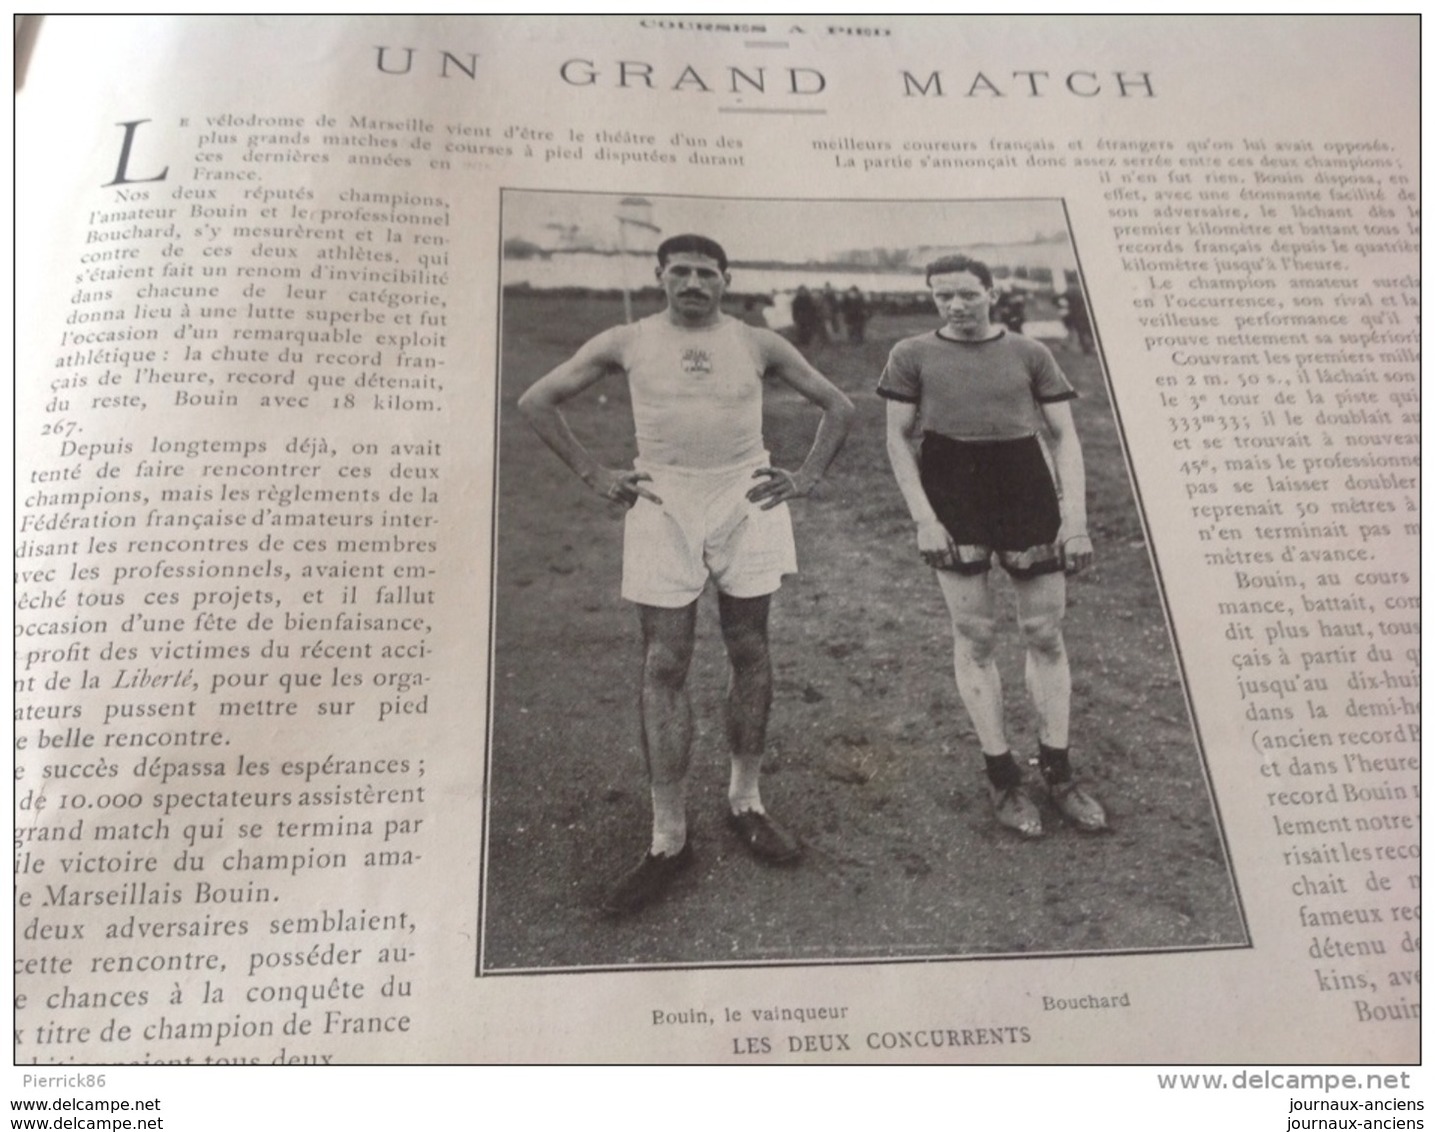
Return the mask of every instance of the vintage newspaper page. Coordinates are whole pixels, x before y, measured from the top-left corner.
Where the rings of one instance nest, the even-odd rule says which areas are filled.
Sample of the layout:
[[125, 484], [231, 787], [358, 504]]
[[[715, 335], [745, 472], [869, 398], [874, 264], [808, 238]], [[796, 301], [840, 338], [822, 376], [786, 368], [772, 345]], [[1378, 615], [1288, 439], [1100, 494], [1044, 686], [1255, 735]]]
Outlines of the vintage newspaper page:
[[1410, 1066], [1419, 1059], [1419, 211], [1417, 23], [1411, 18], [632, 18], [46, 18], [29, 36], [16, 106], [19, 165], [15, 647], [15, 1064], [20, 1065], [719, 1062]]

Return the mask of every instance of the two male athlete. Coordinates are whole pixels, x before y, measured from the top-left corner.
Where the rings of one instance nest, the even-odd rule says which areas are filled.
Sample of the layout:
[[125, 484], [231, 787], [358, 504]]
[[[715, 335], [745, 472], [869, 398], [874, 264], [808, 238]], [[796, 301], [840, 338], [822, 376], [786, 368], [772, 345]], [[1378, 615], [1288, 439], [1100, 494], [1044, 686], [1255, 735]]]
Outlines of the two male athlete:
[[[694, 645], [697, 602], [710, 579], [716, 586], [720, 625], [731, 669], [726, 700], [726, 733], [731, 755], [727, 822], [741, 843], [765, 864], [790, 865], [802, 855], [799, 841], [766, 813], [759, 782], [773, 687], [767, 623], [771, 596], [797, 565], [787, 501], [807, 495], [825, 472], [849, 431], [854, 411], [850, 400], [775, 332], [750, 326], [725, 314], [720, 305], [730, 281], [726, 252], [715, 240], [690, 234], [666, 238], [658, 248], [656, 276], [666, 295], [666, 310], [595, 336], [523, 394], [518, 406], [539, 435], [598, 496], [627, 506], [621, 595], [637, 607], [643, 647], [640, 706], [642, 738], [652, 802], [652, 833], [648, 854], [615, 886], [603, 906], [610, 915], [629, 914], [658, 899], [694, 858], [687, 831], [686, 794], [693, 727], [687, 678]], [[610, 375], [625, 375], [631, 395], [638, 453], [633, 469], [605, 468], [575, 436], [562, 416], [561, 404]], [[762, 438], [762, 392], [769, 379], [784, 383], [822, 410], [809, 455], [795, 472], [773, 466]]]
[[[976, 729], [997, 822], [1025, 837], [1042, 836], [1042, 815], [1011, 752], [1004, 727], [1001, 680], [995, 662], [996, 608], [990, 572], [994, 556], [1012, 579], [1025, 652], [1025, 677], [1038, 719], [1038, 766], [1053, 808], [1080, 831], [1100, 832], [1108, 828], [1104, 807], [1073, 775], [1068, 748], [1071, 682], [1062, 629], [1065, 606], [1065, 575], [1088, 567], [1094, 555], [1087, 528], [1084, 461], [1068, 402], [1077, 395], [1045, 346], [992, 322], [997, 295], [988, 265], [964, 256], [949, 256], [927, 266], [927, 282], [943, 325], [935, 331], [900, 341], [892, 350], [876, 391], [887, 400], [887, 449], [898, 486], [915, 523], [918, 554], [935, 572], [952, 620], [956, 687]], [[1050, 466], [1039, 434], [1049, 437]]]

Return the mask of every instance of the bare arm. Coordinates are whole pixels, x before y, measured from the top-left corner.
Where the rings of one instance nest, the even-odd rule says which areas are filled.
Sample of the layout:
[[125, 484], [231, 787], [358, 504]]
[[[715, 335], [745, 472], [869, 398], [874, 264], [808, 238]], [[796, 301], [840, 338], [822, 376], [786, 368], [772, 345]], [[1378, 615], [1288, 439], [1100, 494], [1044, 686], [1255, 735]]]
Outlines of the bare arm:
[[620, 327], [599, 335], [585, 343], [572, 358], [556, 367], [533, 384], [519, 398], [517, 406], [539, 437], [592, 489], [607, 499], [632, 505], [641, 496], [656, 502], [662, 501], [639, 484], [648, 477], [642, 473], [609, 469], [600, 464], [576, 437], [561, 412], [561, 404], [596, 383], [609, 373], [619, 368]]
[[886, 445], [889, 458], [900, 491], [917, 528], [918, 549], [924, 561], [937, 568], [952, 568], [955, 564], [955, 550], [949, 534], [934, 512], [922, 486], [917, 456], [920, 427], [918, 405], [889, 399], [887, 409]]
[[1076, 431], [1069, 401], [1042, 403], [1041, 409], [1050, 437], [1050, 446], [1060, 488], [1062, 521], [1058, 538], [1067, 572], [1076, 573], [1088, 566], [1093, 558], [1093, 549], [1087, 527], [1085, 474], [1082, 447]]
[[801, 467], [795, 473], [775, 468], [758, 469], [754, 477], [764, 477], [764, 482], [748, 492], [748, 498], [768, 510], [789, 499], [807, 495], [820, 480], [835, 457], [850, 430], [856, 412], [851, 400], [805, 360], [799, 351], [781, 336], [769, 331], [754, 331], [758, 335], [766, 366], [766, 373], [782, 381], [820, 409], [822, 414], [811, 448]]

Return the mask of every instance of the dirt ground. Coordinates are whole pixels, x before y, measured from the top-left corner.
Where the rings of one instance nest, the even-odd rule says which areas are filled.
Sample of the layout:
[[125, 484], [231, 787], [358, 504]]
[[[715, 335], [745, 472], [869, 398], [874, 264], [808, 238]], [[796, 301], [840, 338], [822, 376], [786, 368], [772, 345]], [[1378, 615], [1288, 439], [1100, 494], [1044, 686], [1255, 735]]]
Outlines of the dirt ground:
[[[764, 869], [733, 842], [723, 823], [727, 772], [721, 713], [725, 665], [712, 593], [703, 596], [691, 685], [696, 731], [688, 818], [697, 861], [662, 902], [615, 924], [598, 912], [603, 893], [646, 849], [648, 806], [637, 728], [638, 633], [635, 612], [618, 597], [622, 510], [601, 503], [534, 436], [513, 408], [519, 393], [591, 335], [622, 320], [618, 301], [514, 292], [505, 301], [500, 420], [495, 648], [481, 966], [484, 971], [834, 961], [1003, 954], [1044, 954], [1242, 946], [1247, 940], [1107, 392], [1096, 359], [1050, 342], [1081, 397], [1073, 406], [1087, 461], [1090, 524], [1098, 563], [1070, 583], [1067, 639], [1073, 674], [1072, 760], [1108, 805], [1114, 833], [1084, 837], [1050, 815], [1045, 839], [1024, 843], [993, 823], [975, 737], [951, 681], [950, 633], [937, 583], [916, 558], [914, 532], [884, 455], [884, 405], [872, 390], [893, 341], [934, 327], [933, 316], [875, 316], [863, 345], [818, 345], [809, 358], [853, 398], [859, 413], [851, 436], [816, 495], [793, 506], [800, 570], [774, 599], [771, 625], [776, 684], [764, 794], [769, 809], [802, 838], [807, 856], [796, 870]], [[576, 398], [565, 410], [577, 434], [609, 465], [628, 465], [633, 455], [631, 412], [624, 383], [615, 377]], [[1035, 725], [1024, 690], [1010, 584], [1004, 582], [1001, 663], [1014, 751], [1035, 755]], [[776, 464], [795, 468], [805, 454], [818, 414], [795, 394], [768, 392], [765, 430]]]

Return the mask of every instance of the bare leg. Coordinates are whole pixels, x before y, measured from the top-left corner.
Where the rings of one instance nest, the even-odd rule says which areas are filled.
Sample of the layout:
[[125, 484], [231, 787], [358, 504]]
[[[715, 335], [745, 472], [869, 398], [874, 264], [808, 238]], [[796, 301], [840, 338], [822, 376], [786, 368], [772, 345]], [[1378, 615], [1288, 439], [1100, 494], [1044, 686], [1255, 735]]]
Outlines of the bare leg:
[[1018, 617], [1025, 646], [1025, 678], [1037, 715], [1040, 741], [1051, 748], [1068, 747], [1071, 689], [1069, 666], [1062, 630], [1065, 607], [1066, 582], [1063, 574], [1051, 573], [1024, 580], [1014, 580], [1018, 607]]
[[643, 748], [652, 799], [652, 837], [650, 850], [638, 867], [625, 874], [604, 900], [603, 911], [613, 917], [631, 914], [663, 896], [679, 874], [691, 865], [694, 856], [687, 844], [685, 800], [692, 733], [692, 713], [685, 685], [694, 645], [696, 601], [685, 607], [676, 609], [638, 605], [644, 648], [640, 703]]
[[1066, 581], [1063, 574], [1053, 573], [1015, 583], [1019, 619], [1026, 649], [1026, 680], [1038, 718], [1041, 770], [1049, 788], [1052, 802], [1065, 819], [1085, 833], [1100, 833], [1109, 829], [1106, 813], [1099, 799], [1073, 777], [1068, 751], [1071, 691], [1069, 664], [1061, 626], [1065, 610]]
[[954, 638], [954, 666], [956, 686], [973, 724], [983, 753], [990, 756], [1001, 755], [1009, 750], [1003, 723], [1003, 703], [1001, 681], [994, 659], [996, 632], [994, 599], [988, 574], [964, 575], [952, 571], [938, 570], [936, 574], [949, 610]]
[[731, 771], [729, 787], [729, 824], [748, 851], [768, 865], [791, 865], [801, 859], [801, 844], [766, 815], [760, 793], [760, 779], [773, 686], [767, 626], [770, 597], [740, 598], [719, 594], [719, 617], [730, 663], [730, 676], [726, 707], [726, 726], [731, 755]]
[[653, 832], [652, 853], [672, 855], [682, 848], [686, 839], [685, 797], [692, 736], [692, 713], [686, 682], [694, 645], [696, 601], [684, 608], [672, 609], [639, 605], [644, 650], [640, 705], [644, 756], [653, 800]]
[[954, 640], [954, 666], [958, 691], [975, 727], [984, 758], [984, 770], [998, 823], [1029, 839], [1042, 835], [1041, 815], [1025, 792], [1020, 771], [1012, 757], [1004, 728], [1001, 680], [994, 658], [996, 632], [994, 599], [989, 572], [973, 577], [939, 569], [937, 575], [951, 615]]
[[768, 642], [768, 619], [770, 595], [753, 598], [738, 598], [719, 593], [719, 617], [730, 664], [729, 682], [726, 703], [726, 732], [732, 759], [729, 799], [733, 813], [748, 810], [762, 811], [759, 780], [773, 691], [773, 681]]

